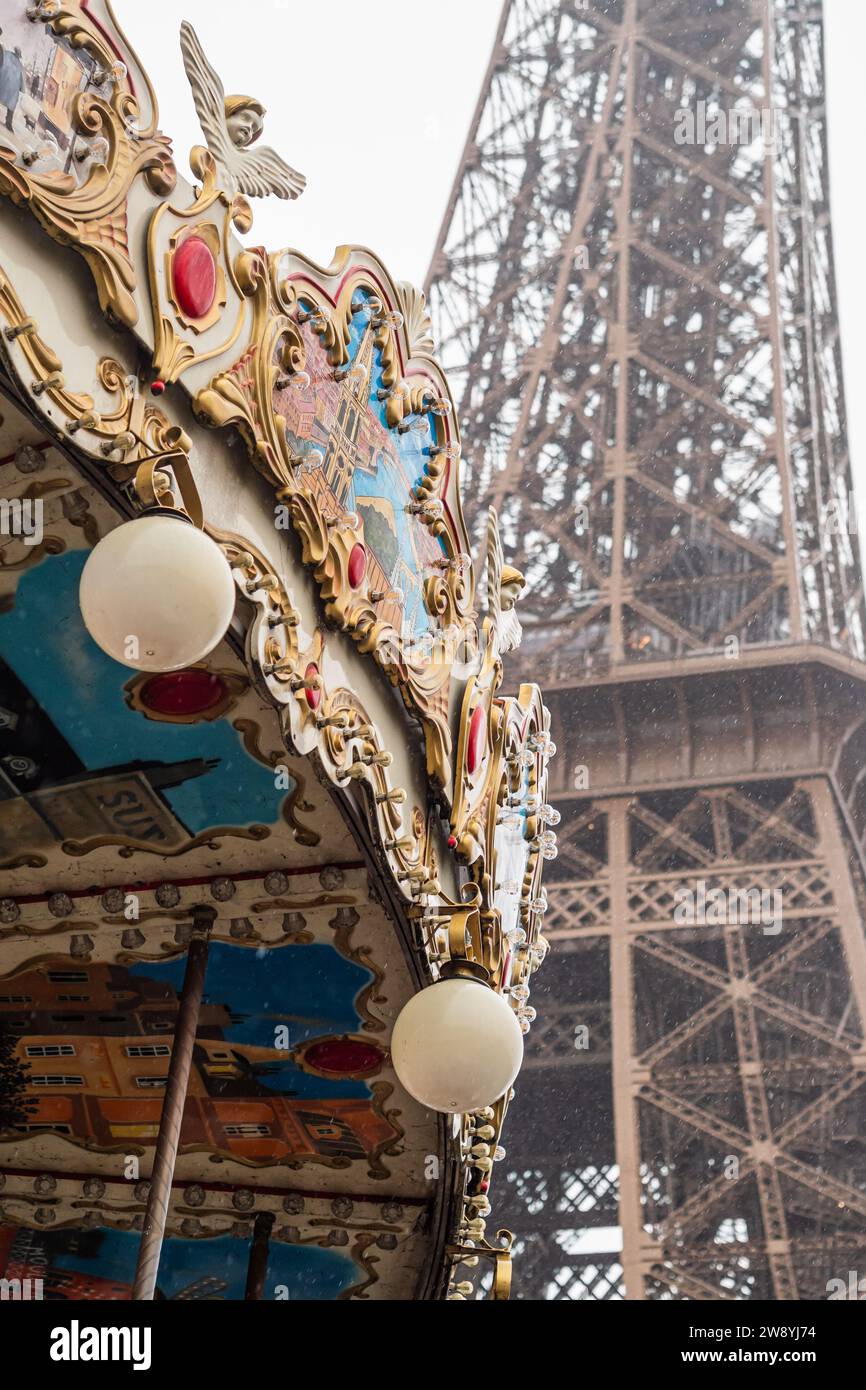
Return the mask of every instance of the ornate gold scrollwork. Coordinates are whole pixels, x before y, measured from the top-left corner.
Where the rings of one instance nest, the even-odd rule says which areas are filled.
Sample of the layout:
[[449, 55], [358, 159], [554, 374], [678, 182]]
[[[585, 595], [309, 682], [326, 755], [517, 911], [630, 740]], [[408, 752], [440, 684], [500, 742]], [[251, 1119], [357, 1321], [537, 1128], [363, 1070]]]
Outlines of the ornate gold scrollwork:
[[[72, 174], [32, 172], [20, 163], [20, 155], [13, 148], [0, 146], [0, 192], [31, 210], [55, 241], [73, 246], [86, 260], [94, 277], [100, 306], [109, 317], [130, 327], [136, 323], [139, 311], [135, 301], [136, 275], [128, 239], [126, 205], [132, 184], [142, 173], [161, 196], [171, 191], [177, 179], [168, 139], [156, 131], [156, 103], [149, 91], [154, 118], [146, 128], [135, 128], [139, 106], [126, 80], [116, 82], [110, 99], [87, 91], [76, 96], [71, 113], [73, 129], [83, 138], [103, 137], [107, 148], [104, 162], [94, 162], [80, 187]], [[85, 49], [108, 69], [116, 62], [115, 54], [78, 0], [67, 0], [39, 17], [49, 29], [67, 39], [73, 46]]]
[[91, 838], [85, 841], [66, 840], [61, 843], [62, 853], [74, 857], [84, 857], [105, 846], [118, 846], [120, 857], [127, 858], [138, 852], [169, 858], [180, 857], [203, 845], [216, 849], [220, 848], [222, 836], [260, 841], [271, 836], [271, 827], [255, 824], [246, 827], [220, 826], [212, 827], [175, 847], [155, 846], [147, 842], [120, 835], [105, 835]]
[[404, 319], [404, 327], [409, 357], [414, 358], [424, 356], [432, 360], [435, 349], [435, 344], [432, 331], [432, 321], [424, 293], [408, 282], [400, 282], [397, 286], [397, 292], [399, 307]]
[[[321, 496], [309, 488], [287, 441], [286, 422], [273, 401], [277, 376], [304, 372], [307, 351], [295, 315], [301, 300], [306, 320], [324, 345], [329, 363], [339, 369], [347, 362], [354, 298], [359, 291], [383, 293], [361, 267], [343, 277], [335, 302], [330, 302], [313, 273], [294, 284], [283, 273], [283, 253], [269, 257], [267, 277], [257, 271], [246, 288], [254, 307], [247, 348], [232, 366], [219, 372], [195, 397], [194, 409], [207, 424], [238, 427], [258, 467], [279, 487], [278, 500], [287, 506], [302, 546], [302, 555], [320, 586], [328, 620], [353, 638], [362, 652], [372, 654], [392, 684], [399, 688], [410, 711], [419, 716], [425, 731], [428, 773], [443, 787], [450, 783], [452, 745], [448, 714], [448, 695], [456, 643], [475, 644], [474, 587], [462, 521], [446, 524], [433, 515], [421, 518], [440, 539], [443, 555], [441, 566], [424, 584], [425, 605], [437, 623], [428, 652], [411, 646], [377, 609], [364, 585], [354, 590], [349, 582], [349, 560], [354, 546], [363, 542], [363, 530], [325, 512]], [[382, 353], [383, 379], [386, 389], [399, 380], [400, 350], [394, 312], [383, 303], [374, 338]], [[389, 424], [398, 425], [405, 409], [420, 409], [432, 394], [430, 377], [409, 382], [408, 395], [391, 397], [385, 405]], [[427, 500], [440, 485], [447, 462], [436, 454], [427, 460], [420, 495]], [[351, 253], [343, 247], [333, 266], [317, 274], [330, 279], [343, 271]], [[419, 308], [411, 307], [413, 332], [420, 332]], [[437, 366], [437, 392], [448, 393]], [[394, 292], [394, 302], [407, 305], [406, 297]]]
[[[238, 587], [260, 610], [259, 623], [251, 624], [248, 634], [248, 659], [259, 667], [263, 683], [282, 710], [282, 721], [287, 743], [296, 749], [302, 732], [314, 731], [316, 754], [330, 780], [347, 790], [364, 791], [371, 830], [408, 898], [415, 900], [423, 883], [429, 893], [435, 880], [435, 863], [427, 818], [416, 807], [408, 831], [403, 823], [404, 790], [394, 787], [389, 771], [392, 756], [380, 746], [374, 726], [355, 693], [345, 688], [329, 689], [320, 673], [324, 646], [320, 630], [303, 648], [299, 638], [300, 622], [279, 579], [271, 573], [264, 557], [235, 537], [215, 531], [233, 569]], [[264, 754], [255, 740], [250, 742], [251, 727], [246, 723], [235, 725], [243, 732], [248, 752], [273, 767], [279, 762], [279, 753]], [[296, 821], [293, 802], [291, 824], [297, 839], [311, 843], [305, 836], [315, 834]]]
[[[62, 361], [38, 334], [38, 324], [28, 316], [7, 275], [0, 268], [0, 314], [7, 324], [6, 333], [16, 344], [33, 374], [30, 391], [57, 407], [66, 418], [69, 434], [81, 430], [100, 442], [100, 449], [109, 474], [116, 483], [132, 484], [142, 502], [179, 506], [201, 526], [201, 508], [188, 460], [192, 442], [184, 430], [172, 424], [158, 407], [144, 400], [134, 376], [112, 357], [101, 358], [97, 365], [97, 380], [107, 393], [117, 398], [114, 407], [95, 412], [93, 396], [69, 390], [62, 373]], [[179, 487], [179, 499], [170, 491], [174, 482]], [[167, 467], [176, 478], [160, 476]]]
[[[33, 374], [32, 390], [39, 395], [44, 394], [58, 405], [70, 419], [78, 418], [93, 407], [93, 398], [85, 393], [77, 394], [67, 390], [63, 376], [61, 360], [39, 335], [37, 323], [26, 312], [6, 273], [0, 268], [0, 311], [7, 324], [6, 336], [16, 342]], [[0, 162], [3, 153], [0, 149]]]
[[[234, 256], [230, 239], [232, 226], [244, 232], [252, 225], [252, 215], [246, 199], [239, 195], [229, 199], [218, 185], [217, 167], [212, 155], [203, 147], [194, 147], [189, 158], [194, 172], [202, 184], [189, 208], [177, 208], [165, 202], [153, 213], [148, 231], [148, 263], [154, 334], [154, 369], [161, 380], [167, 383], [177, 380], [189, 367], [229, 352], [238, 339], [247, 313], [246, 299], [254, 295], [263, 272], [259, 253], [244, 250]], [[213, 258], [215, 285], [212, 303], [200, 319], [185, 313], [175, 294], [172, 269], [174, 258], [185, 239], [194, 236], [204, 243]], [[175, 322], [187, 333], [199, 338], [219, 322], [227, 302], [227, 277], [239, 301], [231, 322], [218, 342], [199, 347], [176, 330]], [[218, 202], [223, 208], [221, 227], [203, 216]], [[179, 224], [165, 237], [164, 224], [173, 219]], [[167, 299], [172, 313], [166, 313], [163, 299]]]
[[363, 591], [353, 589], [349, 582], [349, 563], [351, 554], [361, 533], [341, 519], [328, 520], [315, 499], [304, 493], [285, 490], [278, 494], [279, 499], [287, 503], [294, 523], [301, 540], [302, 558], [312, 569], [319, 586], [328, 619], [342, 630], [349, 631], [362, 652], [375, 652], [390, 626], [379, 619], [375, 609]]

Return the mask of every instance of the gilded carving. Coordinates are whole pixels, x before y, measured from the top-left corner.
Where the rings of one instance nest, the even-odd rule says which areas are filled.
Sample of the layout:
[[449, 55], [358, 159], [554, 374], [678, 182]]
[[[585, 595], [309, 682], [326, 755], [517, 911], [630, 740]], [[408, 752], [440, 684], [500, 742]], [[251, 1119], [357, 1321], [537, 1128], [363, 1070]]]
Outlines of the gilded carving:
[[[246, 230], [252, 222], [248, 203], [240, 196], [229, 199], [219, 186], [217, 168], [211, 153], [198, 146], [191, 153], [191, 165], [203, 184], [190, 207], [180, 209], [164, 201], [153, 214], [148, 231], [148, 264], [154, 335], [153, 369], [165, 384], [178, 379], [190, 366], [227, 353], [239, 337], [247, 314], [246, 299], [254, 293], [262, 271], [259, 256], [244, 250], [235, 255], [231, 244], [231, 228]], [[204, 245], [213, 259], [215, 283], [212, 302], [201, 316], [185, 311], [174, 288], [174, 263], [185, 240], [194, 237]], [[193, 341], [221, 322], [227, 303], [227, 276], [239, 301], [217, 341], [199, 346]], [[220, 221], [202, 218], [211, 208]], [[177, 224], [170, 234], [165, 230], [173, 221]], [[161, 256], [163, 275], [158, 274]]]
[[432, 322], [424, 293], [408, 282], [400, 282], [397, 287], [399, 307], [403, 315], [409, 357], [432, 356], [435, 351], [435, 343], [432, 330]]
[[[152, 187], [161, 193], [169, 191], [176, 179], [169, 141], [156, 130], [156, 107], [150, 91], [153, 118], [146, 127], [138, 127], [139, 108], [126, 75], [109, 82], [110, 96], [84, 91], [75, 96], [71, 112], [73, 130], [86, 140], [99, 141], [99, 157], [89, 161], [86, 178], [80, 185], [72, 174], [55, 169], [40, 173], [34, 165], [28, 168], [18, 150], [0, 144], [0, 192], [31, 210], [55, 241], [73, 246], [86, 260], [94, 277], [101, 308], [110, 318], [132, 327], [139, 313], [135, 301], [136, 275], [127, 234], [126, 204], [132, 184], [141, 174], [148, 177]], [[116, 72], [116, 56], [79, 1], [68, 0], [38, 14], [35, 19], [69, 40], [74, 47], [86, 50], [107, 71]]]
[[[369, 586], [349, 583], [349, 566], [354, 547], [365, 544], [363, 522], [327, 513], [321, 495], [308, 486], [306, 472], [287, 442], [286, 421], [274, 401], [277, 381], [304, 375], [307, 362], [303, 325], [321, 340], [329, 361], [338, 372], [346, 368], [352, 320], [362, 295], [373, 301], [374, 342], [381, 352], [385, 389], [399, 380], [401, 311], [388, 309], [378, 285], [360, 269], [343, 277], [334, 303], [311, 277], [299, 289], [285, 278], [283, 255], [270, 256], [267, 278], [258, 275], [252, 288], [253, 319], [248, 346], [236, 361], [195, 394], [195, 411], [207, 424], [239, 428], [257, 465], [278, 487], [277, 499], [287, 506], [302, 546], [302, 555], [319, 584], [328, 620], [351, 636], [363, 653], [371, 653], [390, 681], [400, 689], [410, 710], [421, 718], [426, 736], [428, 773], [444, 788], [450, 784], [452, 742], [448, 716], [448, 695], [456, 644], [475, 643], [474, 587], [461, 516], [449, 525], [428, 504], [440, 489], [448, 462], [460, 452], [455, 446], [439, 442], [425, 462], [421, 484], [407, 503], [442, 545], [442, 558], [424, 585], [424, 602], [436, 623], [428, 643], [408, 642], [369, 595]], [[397, 428], [408, 413], [422, 411], [448, 396], [443, 378], [435, 390], [429, 376], [407, 380], [405, 392], [393, 392], [385, 402], [385, 416], [390, 426]], [[324, 276], [343, 271], [350, 253], [344, 248]]]
[[203, 845], [216, 850], [220, 847], [220, 837], [232, 837], [260, 841], [272, 835], [270, 827], [262, 825], [252, 825], [245, 827], [219, 826], [211, 828], [187, 840], [179, 846], [166, 847], [119, 835], [104, 835], [81, 841], [71, 839], [61, 842], [62, 852], [73, 857], [84, 857], [105, 846], [119, 846], [120, 857], [127, 858], [138, 852], [168, 858], [180, 857]]
[[370, 1011], [369, 1004], [382, 1001], [381, 989], [386, 973], [369, 948], [353, 944], [354, 930], [360, 920], [356, 911], [338, 911], [329, 923], [334, 930], [333, 945], [342, 955], [370, 971], [373, 977], [371, 983], [362, 990], [354, 1004], [364, 1020], [363, 1029], [370, 1032], [384, 1032], [386, 1024]]

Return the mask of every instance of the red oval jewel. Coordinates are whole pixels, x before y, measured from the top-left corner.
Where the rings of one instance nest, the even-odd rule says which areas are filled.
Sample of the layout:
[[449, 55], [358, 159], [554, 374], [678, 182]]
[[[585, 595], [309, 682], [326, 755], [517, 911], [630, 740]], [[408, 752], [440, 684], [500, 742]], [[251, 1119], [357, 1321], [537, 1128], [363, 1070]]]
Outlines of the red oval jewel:
[[216, 263], [211, 249], [201, 237], [191, 235], [177, 248], [172, 263], [172, 275], [175, 299], [182, 312], [189, 318], [201, 318], [208, 314], [214, 302], [216, 291]]
[[192, 669], [159, 674], [147, 680], [139, 689], [139, 699], [147, 710], [167, 716], [188, 716], [202, 713], [213, 708], [227, 696], [228, 690], [222, 678], [203, 669]]
[[315, 1043], [304, 1051], [304, 1062], [318, 1070], [336, 1075], [368, 1075], [380, 1069], [383, 1061], [383, 1053], [374, 1045], [351, 1039], [342, 1039], [334, 1038]]
[[[316, 710], [320, 704], [322, 692], [320, 688], [311, 689], [309, 687], [305, 689], [305, 698], [310, 708]], [[311, 680], [319, 675], [319, 667], [314, 663], [309, 663], [306, 668], [304, 674], [305, 681]]]
[[470, 722], [466, 757], [467, 769], [470, 774], [474, 773], [482, 760], [485, 751], [486, 735], [485, 709], [481, 706], [477, 706], [473, 713]]
[[367, 565], [367, 554], [364, 546], [357, 542], [351, 551], [348, 564], [348, 578], [351, 588], [358, 588], [364, 579]]

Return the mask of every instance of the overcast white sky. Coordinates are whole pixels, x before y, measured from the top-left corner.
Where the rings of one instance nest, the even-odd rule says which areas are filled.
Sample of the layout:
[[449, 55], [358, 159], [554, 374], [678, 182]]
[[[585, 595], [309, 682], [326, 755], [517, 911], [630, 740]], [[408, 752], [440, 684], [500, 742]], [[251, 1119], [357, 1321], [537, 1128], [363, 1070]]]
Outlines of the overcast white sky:
[[159, 103], [161, 128], [172, 137], [179, 166], [187, 174], [186, 156], [191, 145], [203, 142], [182, 64], [177, 34], [182, 17], [193, 23], [206, 54], [229, 92], [253, 93], [268, 109], [262, 139], [308, 178], [302, 198], [290, 204], [272, 198], [252, 201], [255, 220], [250, 239], [274, 249], [290, 245], [326, 265], [338, 243], [364, 244], [376, 250], [395, 277], [422, 283], [487, 65], [502, 0], [368, 0], [181, 0], [176, 9], [164, 0], [115, 0], [115, 13], [154, 83]]
[[[256, 94], [268, 108], [264, 139], [308, 177], [308, 187], [298, 203], [254, 200], [254, 239], [272, 248], [292, 245], [324, 264], [340, 242], [366, 244], [378, 252], [396, 278], [422, 283], [486, 67], [502, 0], [437, 0], [433, 7], [414, 0], [244, 0], [182, 0], [178, 10], [161, 0], [114, 0], [118, 17], [155, 83], [163, 128], [172, 138], [181, 168], [191, 145], [202, 142], [180, 56], [177, 29], [182, 16], [192, 21], [227, 90]], [[862, 533], [866, 532], [866, 280], [863, 274], [863, 64], [866, 51], [866, 0], [824, 0], [827, 38], [832, 203], [851, 448], [859, 494]], [[284, 75], [291, 62], [291, 83]]]

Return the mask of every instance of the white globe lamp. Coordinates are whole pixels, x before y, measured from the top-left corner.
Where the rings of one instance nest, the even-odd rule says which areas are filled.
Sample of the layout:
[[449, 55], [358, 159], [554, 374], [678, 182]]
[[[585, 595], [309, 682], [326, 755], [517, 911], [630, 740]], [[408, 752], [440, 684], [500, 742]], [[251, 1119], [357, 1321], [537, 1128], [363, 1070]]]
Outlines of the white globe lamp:
[[88, 557], [80, 581], [79, 600], [85, 626], [96, 643], [117, 662], [141, 671], [164, 672], [178, 670], [201, 660], [222, 640], [234, 613], [235, 587], [230, 568], [219, 546], [202, 531], [179, 515], [156, 511], [120, 525], [100, 540]]
[[503, 996], [470, 975], [455, 973], [416, 993], [403, 1008], [396, 1021], [391, 1042], [391, 1056], [397, 1076], [407, 1091], [425, 1106], [439, 1112], [460, 1114], [484, 1108], [499, 1099], [511, 1086], [520, 1069], [523, 1055], [523, 1038], [516, 1015]]

